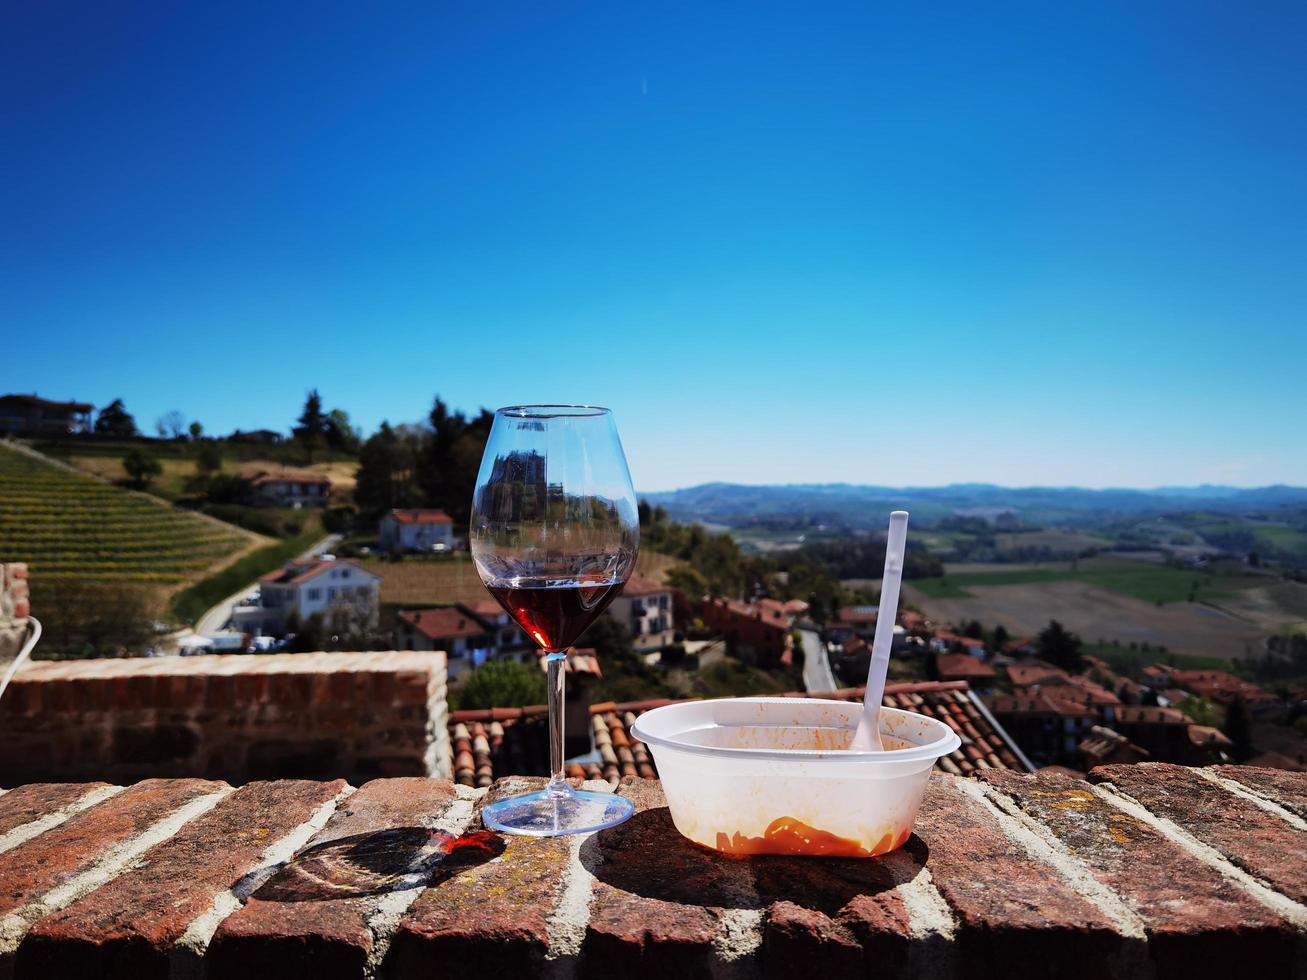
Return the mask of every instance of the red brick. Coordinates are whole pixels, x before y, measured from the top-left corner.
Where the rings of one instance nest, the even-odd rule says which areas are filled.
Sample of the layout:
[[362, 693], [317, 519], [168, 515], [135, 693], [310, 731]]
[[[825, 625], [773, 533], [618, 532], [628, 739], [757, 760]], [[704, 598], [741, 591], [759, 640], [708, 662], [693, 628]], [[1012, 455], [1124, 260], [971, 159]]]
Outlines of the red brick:
[[[758, 899], [766, 909], [765, 922], [766, 959], [768, 970], [778, 976], [804, 960], [827, 963], [825, 969], [838, 974], [850, 962], [844, 945], [851, 939], [859, 950], [858, 965], [846, 967], [865, 974], [869, 969], [883, 971], [895, 969], [906, 961], [912, 925], [895, 888], [898, 882], [886, 863], [879, 860], [835, 859], [816, 860], [805, 858], [771, 856], [751, 862]], [[784, 964], [779, 973], [774, 964]]]
[[227, 784], [195, 779], [169, 780], [150, 779], [137, 784], [110, 798], [73, 816], [63, 823], [7, 853], [0, 867], [0, 915], [8, 914], [35, 900], [95, 864], [110, 847], [139, 837], [148, 827], [193, 799], [220, 791]]
[[263, 851], [308, 819], [317, 808], [337, 796], [344, 787], [343, 781], [321, 782], [286, 780], [245, 785], [205, 814], [187, 824], [177, 834], [147, 851], [138, 867], [34, 924], [17, 950], [16, 976], [125, 976], [167, 978], [169, 955], [191, 922], [208, 909], [216, 898], [259, 867]]
[[[567, 838], [532, 838], [505, 836], [498, 840], [504, 848], [500, 860], [473, 866], [425, 891], [410, 908], [394, 937], [385, 965], [392, 976], [411, 977], [464, 975], [488, 978], [538, 975], [548, 948], [546, 920], [557, 902], [572, 845]], [[502, 781], [491, 788], [481, 805], [545, 785], [544, 779]]]
[[329, 673], [330, 695], [331, 701], [338, 705], [350, 705], [354, 703], [354, 693], [355, 689], [354, 676], [351, 672], [340, 670]]
[[1220, 852], [1230, 861], [1298, 902], [1307, 901], [1307, 862], [1302, 859], [1307, 850], [1307, 835], [1272, 813], [1210, 781], [1186, 767], [1160, 763], [1094, 768], [1089, 777], [1095, 781], [1108, 781], [1145, 806], [1151, 812], [1169, 820]]
[[90, 783], [37, 783], [20, 786], [0, 796], [0, 835], [46, 815], [70, 806], [90, 793], [109, 785], [102, 782]]
[[399, 704], [414, 705], [426, 704], [429, 699], [429, 689], [430, 673], [426, 671], [404, 670], [388, 676], [393, 677], [396, 685], [396, 696]]
[[1241, 783], [1263, 797], [1276, 803], [1303, 819], [1307, 819], [1307, 777], [1300, 773], [1294, 773], [1276, 769], [1242, 766], [1218, 766], [1213, 769], [1222, 776]]
[[630, 976], [705, 975], [712, 969], [713, 943], [722, 929], [722, 912], [725, 907], [756, 907], [747, 865], [723, 858], [684, 839], [674, 828], [658, 781], [626, 778], [619, 791], [636, 805], [636, 814], [626, 823], [592, 837], [582, 848], [582, 861], [593, 868], [596, 878], [582, 960], [583, 973], [588, 976]]
[[1027, 977], [1101, 977], [1104, 958], [1120, 953], [1124, 940], [1099, 908], [1066, 884], [1050, 865], [1033, 857], [1008, 836], [990, 809], [958, 788], [964, 778], [934, 773], [914, 830], [928, 851], [924, 856], [936, 887], [957, 916], [959, 957], [973, 975], [1010, 978]]
[[230, 707], [232, 703], [233, 679], [230, 675], [211, 674], [204, 677], [205, 687], [205, 706], [212, 709], [218, 709]]
[[1295, 946], [1288, 923], [1209, 865], [1197, 859], [1157, 831], [1108, 803], [1081, 780], [1049, 772], [1037, 776], [997, 770], [984, 772], [979, 778], [999, 789], [1042, 824], [1086, 864], [1097, 879], [1122, 898], [1143, 922], [1159, 978], [1180, 978], [1209, 973], [1238, 974], [1247, 962], [1255, 962], [1270, 972], [1289, 973]]
[[829, 980], [869, 976], [869, 971], [864, 962], [862, 946], [850, 931], [821, 912], [789, 901], [775, 902], [768, 910], [765, 931], [765, 976], [780, 978], [812, 976]]
[[[429, 840], [420, 833], [456, 799], [452, 782], [425, 778], [401, 778], [372, 781], [346, 799], [325, 827], [294, 858], [218, 928], [206, 957], [206, 970], [215, 976], [312, 976], [318, 980], [363, 976], [376, 942], [367, 921], [377, 908], [379, 897], [403, 883], [395, 880], [409, 870], [407, 862], [428, 853]], [[367, 870], [350, 861], [360, 853], [353, 848], [364, 848], [370, 859], [377, 850], [388, 850], [395, 863]]]

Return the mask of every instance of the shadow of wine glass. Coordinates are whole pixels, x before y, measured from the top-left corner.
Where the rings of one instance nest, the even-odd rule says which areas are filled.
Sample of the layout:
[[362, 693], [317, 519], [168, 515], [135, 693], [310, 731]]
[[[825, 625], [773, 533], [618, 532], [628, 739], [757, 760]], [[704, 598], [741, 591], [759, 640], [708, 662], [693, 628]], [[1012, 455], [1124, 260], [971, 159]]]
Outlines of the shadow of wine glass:
[[767, 855], [733, 856], [702, 847], [682, 837], [673, 824], [667, 807], [644, 810], [622, 825], [594, 835], [580, 847], [580, 861], [599, 880], [627, 892], [674, 903], [723, 908], [760, 909], [782, 899], [833, 916], [857, 896], [873, 896], [910, 881], [920, 873], [928, 857], [927, 844], [914, 834], [900, 850], [880, 858], [840, 858]]
[[506, 845], [500, 834], [483, 830], [458, 836], [422, 827], [401, 827], [338, 838], [308, 847], [296, 855], [256, 889], [250, 897], [269, 902], [302, 902], [370, 896], [425, 885], [432, 886], [467, 868], [489, 861], [502, 853]]

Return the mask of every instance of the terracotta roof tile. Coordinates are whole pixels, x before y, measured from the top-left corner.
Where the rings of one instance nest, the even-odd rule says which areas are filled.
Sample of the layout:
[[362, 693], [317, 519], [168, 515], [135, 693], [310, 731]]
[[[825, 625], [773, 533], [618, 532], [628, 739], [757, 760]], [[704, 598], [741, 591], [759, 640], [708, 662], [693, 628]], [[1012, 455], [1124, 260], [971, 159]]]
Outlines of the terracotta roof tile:
[[400, 524], [452, 524], [453, 520], [445, 511], [438, 509], [395, 509], [390, 512], [390, 516]]
[[[487, 709], [454, 712], [450, 716], [451, 745], [455, 760], [454, 781], [473, 786], [487, 785], [495, 773], [544, 774], [548, 768], [544, 705], [525, 708]], [[958, 733], [963, 747], [938, 761], [939, 768], [956, 775], [973, 773], [985, 768], [1027, 769], [1006, 732], [987, 716], [987, 712], [964, 681], [950, 682], [920, 682], [887, 685], [884, 702], [887, 706], [916, 711], [942, 721]], [[629, 730], [642, 712], [676, 702], [663, 698], [617, 704], [606, 702], [591, 705], [591, 728], [598, 761], [569, 767], [568, 776], [617, 780], [624, 776], [657, 777], [657, 771], [646, 745], [631, 737]], [[847, 688], [811, 696], [836, 700], [861, 701], [863, 688]], [[484, 751], [479, 752], [476, 734], [492, 723], [501, 723], [502, 738], [484, 740]], [[470, 754], [473, 764], [469, 770], [464, 752]], [[785, 696], [806, 697], [802, 692]]]

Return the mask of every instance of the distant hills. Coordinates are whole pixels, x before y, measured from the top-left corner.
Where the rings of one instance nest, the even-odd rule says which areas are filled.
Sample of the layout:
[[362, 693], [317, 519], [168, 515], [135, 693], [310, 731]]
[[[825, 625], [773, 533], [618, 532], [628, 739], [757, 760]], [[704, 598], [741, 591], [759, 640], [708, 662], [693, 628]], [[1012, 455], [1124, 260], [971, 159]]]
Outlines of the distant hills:
[[954, 484], [942, 487], [902, 488], [844, 484], [803, 484], [756, 486], [712, 482], [684, 489], [641, 495], [651, 503], [664, 506], [674, 519], [734, 526], [758, 523], [781, 523], [799, 526], [825, 522], [853, 529], [882, 527], [889, 510], [909, 509], [917, 526], [932, 524], [950, 517], [1012, 515], [1029, 525], [1087, 527], [1109, 520], [1199, 511], [1236, 516], [1261, 515], [1271, 519], [1286, 517], [1298, 508], [1307, 508], [1307, 488], [1278, 485], [1250, 489], [1211, 485], [1149, 489], [1102, 489], [1035, 487], [1012, 488], [988, 484]]

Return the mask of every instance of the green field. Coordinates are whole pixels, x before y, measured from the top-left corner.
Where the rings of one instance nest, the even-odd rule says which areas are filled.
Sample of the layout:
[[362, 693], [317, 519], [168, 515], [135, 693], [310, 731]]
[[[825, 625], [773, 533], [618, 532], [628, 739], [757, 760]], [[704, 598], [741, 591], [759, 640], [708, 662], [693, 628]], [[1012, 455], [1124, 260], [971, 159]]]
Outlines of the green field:
[[255, 542], [256, 536], [149, 498], [0, 446], [0, 560], [28, 563], [35, 593], [43, 583], [55, 584], [62, 580], [140, 584], [167, 587], [185, 583]]
[[956, 573], [936, 578], [914, 579], [911, 584], [931, 598], [967, 598], [973, 596], [968, 587], [998, 586], [1063, 581], [1081, 582], [1158, 604], [1187, 601], [1192, 597], [1197, 601], [1215, 601], [1236, 591], [1264, 583], [1266, 578], [1175, 567], [1111, 558], [1095, 558], [1080, 561], [1073, 566], [1064, 564], [1046, 568], [1029, 568], [1011, 571], [992, 571]]

